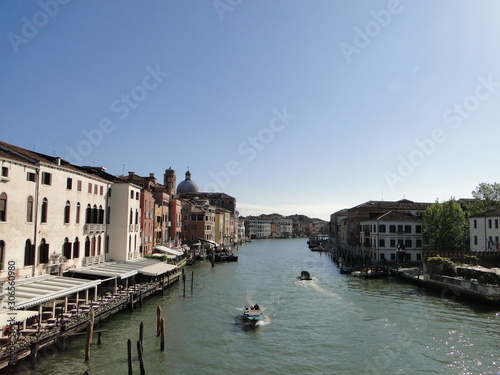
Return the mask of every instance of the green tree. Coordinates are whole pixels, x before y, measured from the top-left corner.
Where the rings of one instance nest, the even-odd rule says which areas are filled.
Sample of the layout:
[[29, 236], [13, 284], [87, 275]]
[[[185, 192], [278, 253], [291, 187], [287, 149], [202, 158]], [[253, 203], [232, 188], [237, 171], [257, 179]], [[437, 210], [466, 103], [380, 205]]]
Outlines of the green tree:
[[500, 208], [500, 183], [494, 183], [493, 184], [487, 183], [480, 183], [472, 193], [471, 193], [475, 201], [469, 204], [468, 207], [472, 215], [484, 212], [491, 208]]
[[426, 209], [423, 215], [424, 234], [429, 245], [434, 249], [439, 251], [450, 250], [462, 250], [464, 247], [464, 240], [466, 233], [466, 226], [465, 215], [459, 203], [452, 199], [443, 203], [437, 202]]

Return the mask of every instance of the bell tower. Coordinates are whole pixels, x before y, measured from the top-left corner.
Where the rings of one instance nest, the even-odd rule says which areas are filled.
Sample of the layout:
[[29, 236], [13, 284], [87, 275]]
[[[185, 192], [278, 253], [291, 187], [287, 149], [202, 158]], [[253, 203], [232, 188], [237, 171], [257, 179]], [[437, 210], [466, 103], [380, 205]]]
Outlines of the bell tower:
[[175, 194], [176, 183], [176, 179], [175, 170], [171, 169], [171, 167], [168, 168], [170, 169], [165, 170], [164, 177], [164, 186], [172, 191], [172, 194]]

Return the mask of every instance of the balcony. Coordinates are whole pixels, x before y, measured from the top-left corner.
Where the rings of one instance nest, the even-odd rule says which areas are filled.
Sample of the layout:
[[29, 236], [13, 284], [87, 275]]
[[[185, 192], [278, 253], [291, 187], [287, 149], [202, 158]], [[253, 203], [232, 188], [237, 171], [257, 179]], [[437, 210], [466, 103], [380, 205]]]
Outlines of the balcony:
[[84, 234], [88, 235], [89, 234], [96, 234], [101, 233], [106, 231], [106, 224], [85, 224], [83, 228], [83, 230]]
[[104, 263], [105, 259], [104, 258], [104, 254], [101, 254], [101, 255], [85, 257], [82, 260], [82, 265], [83, 267]]

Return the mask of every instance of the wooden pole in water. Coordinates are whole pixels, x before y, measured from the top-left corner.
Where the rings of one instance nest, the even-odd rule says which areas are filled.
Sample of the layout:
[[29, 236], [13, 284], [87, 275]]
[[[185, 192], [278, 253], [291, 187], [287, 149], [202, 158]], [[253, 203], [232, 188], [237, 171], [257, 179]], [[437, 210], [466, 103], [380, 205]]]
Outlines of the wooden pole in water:
[[158, 304], [157, 309], [157, 317], [156, 322], [157, 320], [156, 329], [157, 336], [160, 336], [161, 332], [161, 326], [160, 328], [161, 320], [161, 308]]
[[191, 292], [193, 292], [194, 275], [194, 271], [192, 271], [191, 286]]
[[144, 363], [143, 358], [143, 351], [142, 344], [139, 340], [137, 343], [137, 348], [139, 360], [140, 370], [141, 375], [145, 375]]
[[37, 349], [37, 345], [34, 341], [30, 346], [30, 350], [31, 366], [34, 370], [36, 368], [37, 356], [38, 354]]
[[133, 375], [132, 366], [132, 364], [131, 341], [129, 338], [127, 343], [128, 359], [128, 375]]
[[90, 313], [90, 317], [89, 321], [87, 325], [87, 337], [86, 344], [85, 357], [85, 361], [88, 361], [90, 358], [90, 351], [92, 340], [93, 331], [94, 325], [94, 311], [92, 307], [91, 308]]
[[144, 328], [143, 323], [142, 321], [140, 324], [139, 336], [139, 340], [141, 344], [142, 347], [143, 344]]
[[163, 317], [161, 317], [160, 320], [160, 336], [161, 334], [160, 341], [160, 350], [163, 351], [164, 351], [165, 347], [165, 322]]

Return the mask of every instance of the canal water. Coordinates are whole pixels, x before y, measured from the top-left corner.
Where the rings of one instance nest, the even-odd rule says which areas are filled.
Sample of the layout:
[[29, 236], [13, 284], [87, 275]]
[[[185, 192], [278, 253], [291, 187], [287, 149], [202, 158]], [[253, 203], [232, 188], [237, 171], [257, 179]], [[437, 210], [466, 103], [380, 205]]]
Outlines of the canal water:
[[[53, 347], [41, 352], [37, 369], [32, 374], [54, 375], [83, 374], [87, 369], [91, 375], [127, 374], [127, 339], [133, 339], [134, 374], [139, 374], [136, 346], [141, 321], [145, 325], [144, 357], [146, 374], [427, 374], [500, 374], [500, 310], [456, 302], [452, 295], [443, 291], [444, 298], [421, 289], [391, 279], [367, 280], [339, 274], [338, 268], [325, 253], [310, 252], [305, 239], [282, 240], [259, 240], [240, 246], [237, 252], [240, 261], [233, 263], [217, 263], [213, 269], [207, 260], [186, 268], [186, 295], [184, 299], [182, 281], [163, 295], [148, 298], [142, 308], [117, 314], [97, 328], [110, 330], [102, 335], [102, 345], [93, 345], [90, 363], [84, 363], [84, 336], [73, 338], [64, 353]], [[264, 318], [256, 329], [246, 326], [240, 317], [243, 306], [258, 303], [264, 312]], [[160, 304], [166, 321], [166, 349], [161, 353], [155, 330], [156, 308]], [[309, 271], [314, 280], [301, 282], [298, 277], [303, 269]], [[193, 290], [191, 294], [191, 271], [194, 275]]]

